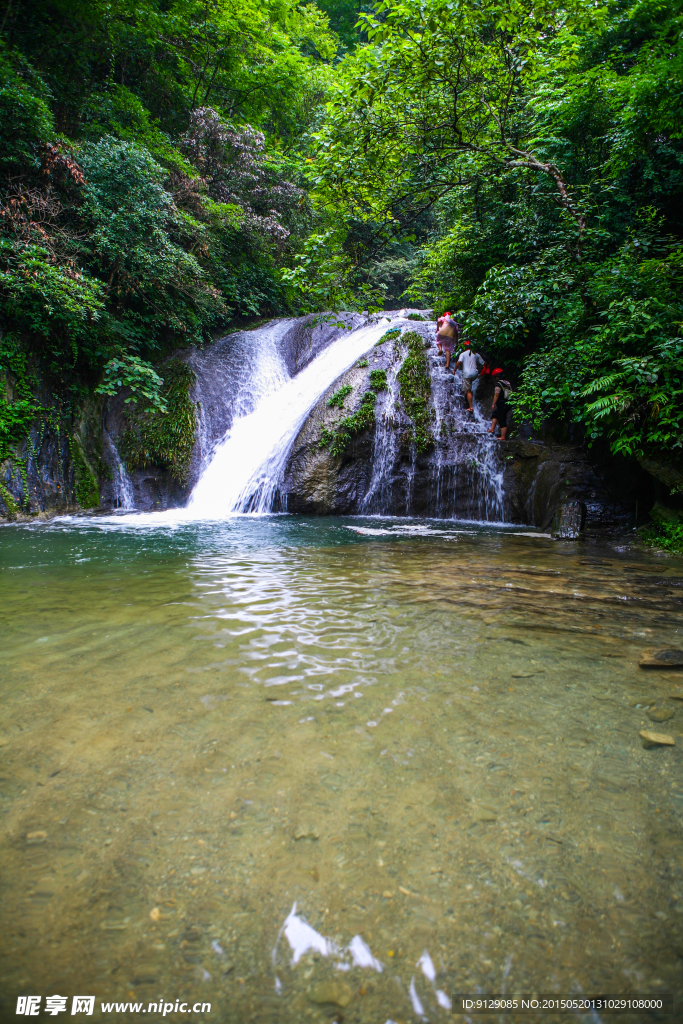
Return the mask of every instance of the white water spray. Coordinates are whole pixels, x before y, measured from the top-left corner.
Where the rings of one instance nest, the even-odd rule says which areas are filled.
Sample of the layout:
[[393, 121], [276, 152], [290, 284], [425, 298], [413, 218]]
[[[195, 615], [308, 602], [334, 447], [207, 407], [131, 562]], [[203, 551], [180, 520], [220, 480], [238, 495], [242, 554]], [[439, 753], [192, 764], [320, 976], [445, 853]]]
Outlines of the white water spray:
[[197, 483], [185, 512], [188, 519], [221, 519], [227, 514], [243, 511], [260, 512], [270, 511], [277, 490], [283, 478], [291, 446], [312, 408], [331, 384], [373, 346], [387, 328], [388, 318], [383, 318], [379, 323], [358, 329], [337, 339], [296, 376], [290, 377], [275, 345], [267, 345], [257, 361], [256, 389], [260, 394], [252, 411], [234, 420], [231, 428]]
[[105, 446], [109, 451], [110, 457], [113, 464], [113, 489], [115, 506], [123, 510], [134, 510], [135, 504], [133, 486], [127, 471], [121, 460], [118, 450], [108, 431], [104, 427], [103, 436]]

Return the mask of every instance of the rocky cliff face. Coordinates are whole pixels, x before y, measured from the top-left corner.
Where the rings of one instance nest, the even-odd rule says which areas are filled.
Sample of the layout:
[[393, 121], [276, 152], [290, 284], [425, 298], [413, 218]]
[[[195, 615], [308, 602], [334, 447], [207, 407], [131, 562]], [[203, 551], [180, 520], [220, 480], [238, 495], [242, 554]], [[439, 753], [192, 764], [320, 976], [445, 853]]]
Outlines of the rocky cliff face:
[[121, 434], [126, 428], [125, 393], [108, 404], [104, 421], [111, 476], [101, 489], [103, 505], [110, 507], [133, 507], [143, 511], [160, 510], [185, 504], [204, 466], [210, 461], [216, 446], [226, 435], [235, 417], [250, 411], [253, 404], [253, 373], [259, 347], [275, 342], [288, 372], [293, 375], [302, 369], [331, 342], [347, 330], [363, 323], [363, 318], [356, 315], [346, 315], [317, 323], [314, 317], [274, 321], [254, 330], [235, 332], [202, 349], [192, 348], [175, 353], [173, 357], [187, 363], [196, 376], [190, 394], [195, 405], [197, 424], [196, 439], [187, 477], [182, 483], [166, 468], [153, 465], [127, 473], [125, 483], [117, 460]]
[[[615, 467], [594, 465], [580, 446], [553, 445], [530, 440], [499, 441], [487, 434], [493, 390], [491, 379], [480, 378], [475, 391], [475, 416], [465, 413], [459, 377], [445, 373], [445, 358], [437, 356], [433, 323], [409, 325], [422, 336], [431, 383], [432, 431], [433, 445], [420, 454], [411, 440], [411, 422], [400, 394], [396, 375], [405, 356], [405, 347], [391, 338], [377, 347], [369, 357], [367, 367], [354, 367], [317, 403], [295, 442], [282, 491], [282, 506], [291, 511], [313, 514], [385, 514], [516, 522], [548, 529], [559, 504], [577, 499], [585, 504], [588, 529], [623, 530], [633, 526], [637, 492], [644, 482], [631, 464], [628, 475], [615, 480]], [[341, 420], [358, 409], [372, 369], [386, 370], [388, 390], [377, 395], [375, 428], [353, 438], [343, 454], [336, 456], [319, 442], [325, 430], [334, 430]], [[342, 409], [328, 406], [331, 397], [343, 386], [352, 387]]]
[[[408, 353], [404, 340], [391, 335], [369, 354], [367, 367], [356, 366], [340, 379], [315, 406], [295, 443], [282, 490], [282, 505], [292, 511], [326, 514], [387, 514], [499, 520], [506, 515], [501, 486], [506, 459], [497, 442], [485, 435], [480, 411], [475, 420], [463, 412], [459, 380], [446, 373], [433, 341], [434, 323], [404, 323], [404, 339], [408, 330], [419, 335], [430, 384], [430, 443], [423, 451], [415, 441], [415, 425], [397, 377]], [[387, 390], [377, 393], [375, 428], [353, 438], [343, 454], [337, 456], [319, 443], [323, 430], [335, 430], [345, 417], [357, 410], [370, 383], [371, 371], [385, 371]], [[332, 395], [345, 385], [352, 388], [341, 409], [328, 406]], [[480, 410], [487, 397], [483, 387], [477, 401]]]
[[[580, 500], [586, 507], [586, 527], [618, 531], [632, 527], [637, 499], [643, 514], [651, 501], [651, 478], [629, 462], [620, 467], [614, 460], [592, 461], [582, 448], [517, 438], [503, 443], [487, 434], [492, 396], [491, 379], [481, 378], [475, 392], [475, 416], [465, 414], [459, 376], [447, 374], [434, 342], [434, 322], [406, 320], [336, 382], [311, 410], [292, 448], [275, 507], [308, 514], [385, 514], [516, 522], [547, 529], [560, 503]], [[311, 318], [277, 321], [249, 332], [236, 332], [203, 349], [187, 349], [173, 356], [190, 366], [195, 376], [190, 395], [196, 411], [196, 438], [185, 479], [181, 482], [169, 469], [154, 465], [128, 474], [117, 451], [126, 425], [125, 394], [108, 403], [88, 402], [70, 433], [46, 430], [26, 453], [25, 473], [6, 463], [0, 480], [10, 500], [29, 496], [32, 513], [66, 511], [81, 507], [160, 509], [184, 505], [202, 470], [235, 419], [254, 408], [254, 366], [270, 367], [262, 352], [270, 345], [290, 374], [296, 374], [345, 331], [336, 321], [317, 324]], [[410, 390], [423, 370], [428, 396], [423, 406]], [[361, 326], [368, 318], [346, 315], [347, 328]], [[405, 337], [409, 331], [417, 335], [410, 349]], [[0, 490], [0, 516], [7, 501]]]

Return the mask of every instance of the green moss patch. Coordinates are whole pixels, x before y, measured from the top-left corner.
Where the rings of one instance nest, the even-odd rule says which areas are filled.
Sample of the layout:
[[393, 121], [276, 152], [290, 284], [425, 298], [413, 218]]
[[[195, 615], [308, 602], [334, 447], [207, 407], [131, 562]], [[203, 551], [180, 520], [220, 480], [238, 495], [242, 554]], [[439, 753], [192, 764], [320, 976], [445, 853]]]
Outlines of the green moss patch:
[[683, 512], [667, 508], [657, 503], [649, 513], [653, 523], [639, 531], [642, 539], [649, 545], [664, 550], [679, 554], [683, 553]]
[[76, 500], [81, 507], [86, 509], [98, 507], [100, 502], [98, 480], [86, 456], [79, 438], [74, 435], [69, 440], [69, 444], [74, 472], [74, 489]]
[[194, 372], [187, 364], [178, 360], [173, 360], [161, 368], [164, 380], [162, 395], [169, 410], [164, 414], [139, 400], [136, 410], [127, 413], [129, 426], [121, 435], [118, 445], [120, 453], [130, 470], [155, 466], [169, 470], [174, 479], [183, 485], [187, 483], [192, 452], [196, 437], [196, 412], [194, 404], [190, 397], [190, 390], [196, 379]]
[[[38, 389], [38, 379], [30, 366], [27, 353], [14, 334], [0, 334], [0, 464], [7, 460], [18, 469], [24, 484], [24, 503], [27, 512], [29, 508], [27, 473], [27, 458], [22, 452], [22, 448], [32, 452], [31, 429], [33, 424], [49, 415], [47, 410], [38, 404], [34, 396]], [[20, 504], [3, 483], [0, 487], [0, 495], [11, 519], [20, 511]]]
[[417, 313], [412, 313], [407, 315], [406, 319], [414, 321], [419, 321], [424, 322], [425, 318]]
[[423, 453], [434, 445], [434, 439], [431, 429], [431, 408], [429, 402], [431, 383], [427, 361], [424, 354], [423, 341], [418, 332], [412, 331], [403, 335], [401, 342], [408, 345], [408, 353], [397, 375], [402, 403], [407, 414], [413, 422], [412, 438], [418, 453]]
[[386, 332], [379, 340], [374, 347], [378, 347], [389, 341], [395, 340], [400, 337], [401, 333], [401, 328], [394, 328]]
[[345, 400], [354, 388], [349, 384], [345, 384], [334, 393], [327, 403], [328, 407], [337, 407], [342, 408]]
[[322, 430], [318, 445], [319, 449], [327, 448], [334, 457], [342, 455], [351, 442], [353, 437], [375, 425], [375, 412], [376, 394], [371, 390], [363, 394], [360, 407], [356, 412], [340, 421], [333, 430], [326, 428]]
[[369, 375], [370, 383], [370, 388], [376, 393], [388, 389], [386, 374], [386, 370], [382, 369], [376, 369], [371, 371]]

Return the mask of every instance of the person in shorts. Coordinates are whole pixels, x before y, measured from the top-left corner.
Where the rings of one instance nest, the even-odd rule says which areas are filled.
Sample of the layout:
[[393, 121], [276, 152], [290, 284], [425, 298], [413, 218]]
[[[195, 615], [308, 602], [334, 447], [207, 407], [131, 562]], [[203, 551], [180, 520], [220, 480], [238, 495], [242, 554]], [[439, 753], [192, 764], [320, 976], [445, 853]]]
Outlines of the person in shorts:
[[471, 350], [469, 341], [465, 341], [465, 348], [458, 358], [453, 373], [457, 370], [459, 366], [462, 366], [462, 395], [465, 397], [467, 404], [466, 412], [473, 413], [473, 400], [472, 391], [474, 383], [478, 379], [480, 368], [484, 367], [484, 361], [482, 357], [479, 353], [475, 353]]
[[494, 396], [492, 406], [492, 421], [488, 432], [495, 436], [496, 425], [500, 428], [500, 440], [506, 440], [509, 426], [510, 410], [507, 399], [511, 391], [511, 386], [508, 381], [502, 378], [503, 369], [496, 369], [491, 372], [494, 383]]
[[436, 338], [438, 354], [445, 354], [446, 360], [446, 370], [449, 371], [450, 360], [458, 338], [459, 330], [459, 325], [452, 317], [450, 313], [446, 312], [437, 322], [437, 331]]

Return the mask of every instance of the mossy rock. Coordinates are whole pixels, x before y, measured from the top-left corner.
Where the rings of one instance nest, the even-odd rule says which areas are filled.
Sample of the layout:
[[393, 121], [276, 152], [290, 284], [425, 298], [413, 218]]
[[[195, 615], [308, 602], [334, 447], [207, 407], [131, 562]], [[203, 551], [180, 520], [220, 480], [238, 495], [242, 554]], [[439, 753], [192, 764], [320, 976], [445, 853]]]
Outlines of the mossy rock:
[[424, 354], [423, 339], [415, 330], [402, 335], [401, 343], [408, 346], [408, 352], [397, 375], [402, 403], [407, 414], [413, 422], [412, 437], [418, 453], [422, 453], [430, 449], [435, 443], [431, 429], [432, 411], [429, 401], [431, 390], [431, 380], [427, 361]]
[[376, 342], [374, 347], [378, 347], [389, 341], [391, 341], [399, 338], [401, 334], [401, 328], [394, 328], [389, 330]]
[[20, 511], [19, 504], [11, 493], [4, 484], [0, 483], [0, 501], [5, 505], [6, 511], [6, 518], [10, 519], [14, 519]]
[[376, 394], [370, 389], [363, 394], [360, 407], [356, 412], [340, 421], [334, 429], [324, 428], [321, 433], [318, 443], [320, 449], [327, 448], [332, 456], [341, 456], [348, 447], [355, 436], [374, 426], [376, 419], [375, 412]]
[[100, 502], [98, 481], [96, 473], [87, 457], [80, 437], [75, 433], [70, 439], [70, 449], [74, 474], [74, 491], [77, 503], [84, 509], [98, 508]]
[[683, 523], [683, 512], [664, 506], [657, 502], [650, 511], [650, 516], [653, 521], [659, 525], [673, 525]]
[[166, 403], [168, 412], [162, 413], [152, 407], [150, 403], [140, 402], [134, 411], [127, 413], [128, 426], [121, 435], [117, 446], [130, 471], [155, 466], [169, 470], [173, 478], [182, 485], [187, 484], [193, 448], [196, 440], [196, 407], [190, 396], [190, 390], [196, 379], [194, 371], [185, 363], [179, 360], [171, 360], [159, 369], [164, 381], [161, 393]]

